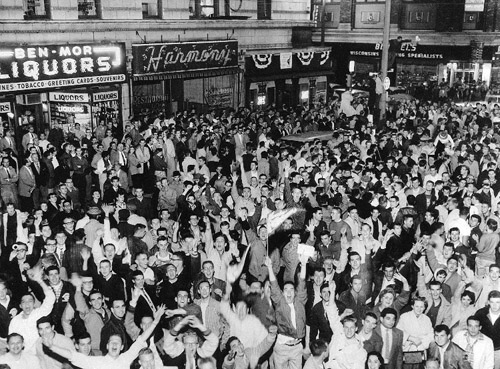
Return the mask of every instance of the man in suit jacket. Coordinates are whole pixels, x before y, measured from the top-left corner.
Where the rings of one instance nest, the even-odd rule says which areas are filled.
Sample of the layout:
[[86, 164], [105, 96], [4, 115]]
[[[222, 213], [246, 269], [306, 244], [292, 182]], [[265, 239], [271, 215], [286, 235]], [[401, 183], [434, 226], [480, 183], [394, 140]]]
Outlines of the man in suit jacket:
[[307, 317], [310, 325], [310, 342], [318, 338], [330, 342], [333, 335], [333, 332], [325, 310], [325, 305], [333, 304], [337, 306], [340, 315], [339, 320], [341, 320], [346, 316], [352, 314], [352, 310], [348, 309], [346, 313], [344, 313], [346, 310], [344, 305], [338, 301], [334, 301], [334, 295], [332, 295], [329, 283], [324, 283], [321, 287], [320, 294], [321, 292], [321, 301], [314, 305]]
[[374, 331], [382, 338], [383, 342], [382, 350], [381, 354], [384, 359], [386, 369], [401, 369], [403, 364], [403, 352], [402, 348], [403, 344], [403, 332], [399, 329], [394, 327], [397, 319], [397, 313], [395, 309], [391, 308], [385, 308], [381, 313], [380, 321], [381, 323]]
[[466, 352], [450, 340], [451, 336], [451, 332], [449, 327], [445, 325], [435, 325], [434, 332], [435, 342], [431, 343], [428, 350], [428, 358], [434, 358], [438, 359], [442, 367], [448, 369], [473, 369], [470, 363], [466, 358]]
[[35, 133], [34, 132], [34, 128], [33, 126], [29, 126], [28, 131], [22, 138], [22, 143], [23, 151], [27, 151], [28, 147], [34, 143], [34, 139], [37, 138], [37, 134]]
[[[61, 280], [59, 267], [55, 266], [50, 266], [44, 270], [46, 275], [47, 275], [49, 288], [53, 289], [56, 299], [51, 314], [52, 321], [54, 322], [55, 330], [60, 334], [65, 334], [62, 325], [62, 317], [69, 300], [74, 298], [75, 289], [71, 283]], [[43, 290], [37, 286], [33, 291], [38, 300], [42, 301], [45, 297], [43, 294]]]
[[20, 209], [23, 211], [29, 211], [33, 209], [33, 199], [32, 195], [34, 190], [36, 187], [35, 177], [30, 166], [29, 161], [20, 169], [19, 176], [18, 187], [18, 191], [20, 198]]
[[0, 150], [3, 151], [8, 148], [10, 148], [17, 157], [18, 153], [15, 141], [13, 136], [13, 132], [12, 130], [8, 130], [5, 132], [5, 136], [0, 139]]
[[374, 286], [372, 296], [372, 300], [375, 305], [379, 294], [382, 290], [392, 285], [395, 291], [398, 295], [403, 289], [403, 283], [398, 279], [394, 278], [396, 269], [395, 265], [393, 261], [389, 260], [382, 265], [382, 271], [377, 271], [374, 275]]
[[2, 165], [0, 169], [0, 192], [2, 200], [5, 204], [12, 203], [17, 207], [18, 201], [17, 188], [18, 176], [15, 169], [10, 165], [9, 158], [5, 157], [2, 160]]
[[54, 192], [55, 184], [56, 186], [55, 179], [55, 169], [52, 161], [54, 154], [54, 153], [53, 149], [49, 149], [43, 153], [43, 156], [42, 161], [47, 169], [47, 189], [49, 193], [50, 193]]
[[130, 306], [134, 308], [134, 323], [139, 326], [144, 316], [154, 316], [157, 310], [156, 308], [158, 304], [155, 292], [155, 285], [149, 285], [145, 283], [145, 277], [142, 271], [138, 270], [134, 270], [131, 275], [133, 285], [131, 294], [133, 302], [130, 302]]
[[128, 174], [120, 164], [116, 163], [114, 166], [116, 173], [116, 175], [119, 179], [120, 186], [128, 193], [129, 191]]
[[200, 298], [194, 300], [194, 303], [200, 307], [203, 319], [202, 323], [216, 335], [219, 339], [220, 342], [224, 335], [225, 337], [224, 342], [229, 338], [229, 327], [225, 319], [220, 315], [220, 302], [211, 297], [211, 286], [208, 280], [203, 280], [198, 285], [198, 291]]
[[41, 204], [39, 203], [46, 201], [48, 196], [48, 187], [47, 187], [49, 180], [49, 171], [44, 161], [40, 161], [40, 156], [36, 153], [31, 153], [31, 169], [33, 174], [34, 174], [36, 186], [35, 190], [33, 192], [33, 196], [34, 206], [37, 207]]

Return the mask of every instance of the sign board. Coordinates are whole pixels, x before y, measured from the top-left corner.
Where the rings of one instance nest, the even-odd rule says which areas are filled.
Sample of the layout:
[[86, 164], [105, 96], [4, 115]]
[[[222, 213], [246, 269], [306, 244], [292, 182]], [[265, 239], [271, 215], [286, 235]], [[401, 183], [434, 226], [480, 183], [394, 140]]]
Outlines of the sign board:
[[290, 52], [286, 52], [288, 53], [280, 53], [280, 65], [281, 69], [291, 69], [292, 67], [292, 58], [293, 54]]
[[134, 77], [156, 75], [160, 76], [165, 74], [178, 72], [215, 69], [234, 68], [238, 66], [238, 42], [233, 40], [226, 41], [191, 42], [185, 43], [166, 43], [144, 44], [132, 45], [133, 61], [133, 69]]
[[85, 93], [74, 93], [54, 92], [50, 92], [49, 95], [49, 100], [54, 102], [75, 103], [88, 103], [89, 101], [89, 95]]
[[15, 46], [0, 46], [0, 92], [9, 92], [61, 87], [67, 87], [94, 84], [119, 83], [126, 81], [126, 67], [125, 46], [122, 42], [112, 44], [77, 44], [55, 45]]
[[10, 113], [11, 111], [11, 106], [10, 102], [0, 102], [0, 114], [5, 113]]
[[384, 89], [387, 90], [390, 88], [390, 79], [389, 77], [385, 77], [383, 84], [384, 82]]
[[108, 91], [106, 92], [102, 92], [94, 93], [93, 96], [93, 102], [101, 102], [118, 100], [119, 96], [118, 91]]
[[465, 3], [465, 11], [468, 12], [483, 12], [484, 10], [485, 0], [466, 0]]

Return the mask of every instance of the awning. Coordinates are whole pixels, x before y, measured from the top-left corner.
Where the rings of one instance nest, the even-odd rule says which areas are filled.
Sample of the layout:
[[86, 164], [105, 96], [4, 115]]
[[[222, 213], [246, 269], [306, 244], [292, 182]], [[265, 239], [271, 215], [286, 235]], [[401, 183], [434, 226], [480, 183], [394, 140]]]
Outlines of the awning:
[[233, 67], [229, 68], [225, 68], [211, 69], [188, 71], [157, 74], [133, 75], [133, 81], [157, 81], [161, 80], [184, 79], [188, 79], [205, 78], [239, 73], [240, 71], [239, 67]]
[[299, 78], [309, 78], [313, 77], [333, 75], [335, 73], [330, 70], [322, 70], [318, 71], [311, 71], [297, 72], [281, 73], [272, 75], [264, 76], [244, 76], [248, 82], [258, 82], [274, 80], [288, 79]]

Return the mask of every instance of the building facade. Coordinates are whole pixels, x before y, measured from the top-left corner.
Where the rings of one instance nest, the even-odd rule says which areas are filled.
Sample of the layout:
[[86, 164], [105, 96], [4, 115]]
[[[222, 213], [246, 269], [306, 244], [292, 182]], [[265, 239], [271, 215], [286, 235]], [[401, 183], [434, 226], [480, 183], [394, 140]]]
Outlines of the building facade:
[[[126, 122], [130, 117], [197, 109], [206, 110], [219, 107], [237, 107], [247, 104], [295, 104], [309, 101], [309, 92], [319, 96], [326, 87], [326, 79], [331, 70], [330, 48], [312, 46], [311, 41], [313, 23], [310, 19], [310, 2], [306, 0], [88, 0], [1, 0], [0, 6], [0, 119], [15, 128], [34, 123], [40, 131], [57, 122], [67, 128], [74, 123], [79, 123], [85, 128], [93, 128], [101, 121]], [[284, 60], [271, 68], [274, 73], [262, 73], [266, 59]], [[287, 87], [287, 94], [278, 93], [276, 85]], [[260, 68], [245, 69], [255, 60]]]
[[[500, 81], [499, 47], [500, 43], [500, 1], [496, 0], [392, 0], [390, 15], [390, 40], [400, 36], [412, 42], [402, 45], [397, 55], [397, 69], [391, 82], [411, 86], [431, 80], [445, 82], [451, 86], [455, 83], [483, 83], [495, 87]], [[385, 16], [385, 0], [328, 0], [324, 2], [314, 0], [311, 4], [311, 17], [316, 26], [313, 35], [314, 44], [331, 46], [334, 57], [334, 69], [336, 83], [345, 83], [347, 73], [365, 74], [379, 71], [383, 36], [383, 27]], [[416, 35], [421, 39], [416, 42]]]

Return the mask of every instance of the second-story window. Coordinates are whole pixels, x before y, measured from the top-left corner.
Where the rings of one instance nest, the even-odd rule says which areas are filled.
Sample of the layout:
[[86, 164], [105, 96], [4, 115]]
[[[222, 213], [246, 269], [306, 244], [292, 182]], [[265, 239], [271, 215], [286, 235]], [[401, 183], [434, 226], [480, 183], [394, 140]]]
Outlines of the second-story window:
[[161, 0], [142, 0], [142, 9], [143, 19], [152, 18], [160, 18], [161, 13], [161, 6], [162, 8]]
[[98, 18], [100, 18], [100, 0], [78, 0], [78, 15], [79, 19]]
[[[191, 15], [189, 16], [193, 19], [206, 18], [211, 18], [219, 16], [219, 0], [192, 0], [189, 7]], [[192, 8], [194, 4], [194, 9]]]
[[24, 18], [28, 20], [33, 19], [40, 19], [49, 18], [49, 11], [50, 9], [49, 4], [49, 0], [23, 0]]

